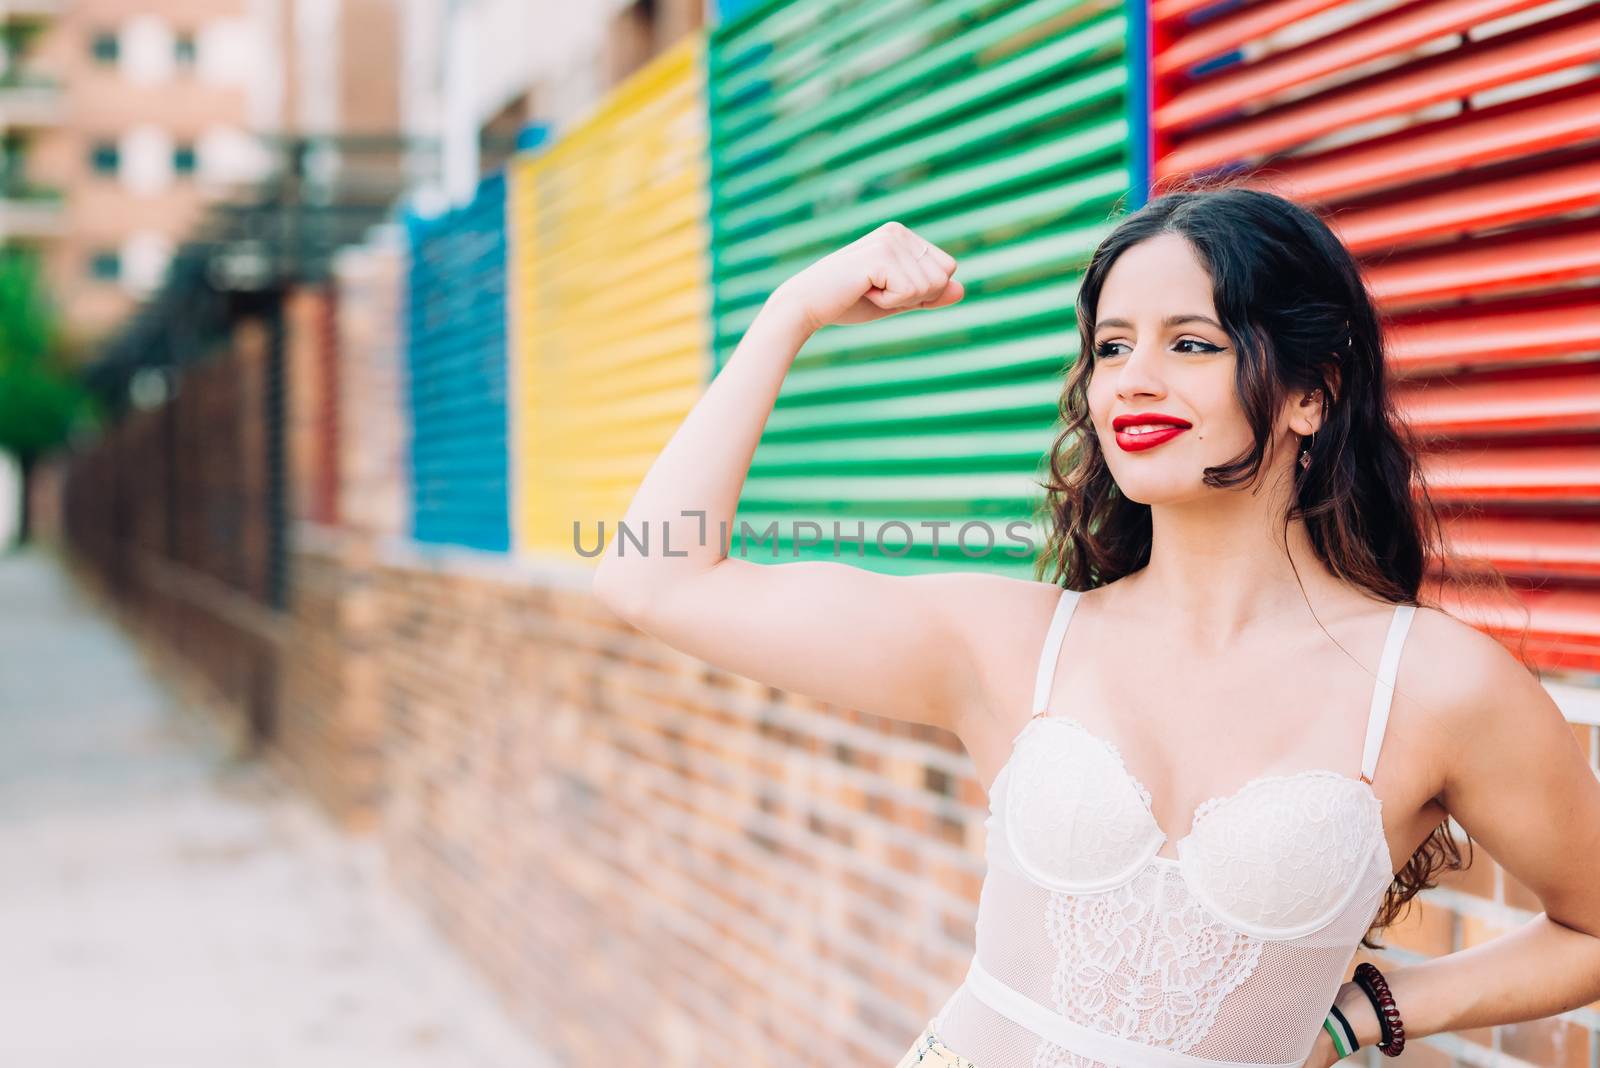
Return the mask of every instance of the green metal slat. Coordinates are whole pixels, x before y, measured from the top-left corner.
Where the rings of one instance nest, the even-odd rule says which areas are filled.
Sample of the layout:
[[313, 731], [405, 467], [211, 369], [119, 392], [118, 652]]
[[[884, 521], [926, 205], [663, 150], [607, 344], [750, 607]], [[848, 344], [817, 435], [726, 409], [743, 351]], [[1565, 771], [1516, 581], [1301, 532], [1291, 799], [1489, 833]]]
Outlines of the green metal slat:
[[[820, 244], [843, 245], [891, 218], [909, 218], [933, 212], [943, 205], [963, 205], [964, 212], [948, 213], [945, 229], [976, 232], [1013, 227], [1019, 219], [1039, 217], [1054, 199], [1054, 215], [1070, 212], [1078, 202], [1075, 194], [1103, 197], [1126, 188], [1127, 175], [1121, 155], [1129, 132], [1121, 115], [1096, 121], [1072, 135], [1057, 137], [960, 168], [942, 176], [905, 185], [902, 190], [830, 212], [822, 219], [800, 217], [791, 225], [780, 225], [779, 217], [767, 215], [758, 236], [739, 241], [730, 231], [723, 262], [742, 285], [758, 278], [770, 282], [770, 269], [784, 267], [796, 251], [812, 249]], [[1080, 174], [1093, 167], [1093, 171], [1067, 184], [1055, 184], [1032, 195], [1008, 196], [1014, 190], [1022, 190], [1048, 179]], [[995, 201], [971, 207], [973, 196], [985, 196]], [[725, 220], [731, 225], [742, 224], [736, 212]]]
[[1011, 421], [1030, 417], [1037, 422], [1047, 421], [1056, 408], [1051, 397], [1041, 391], [1036, 381], [952, 390], [908, 390], [897, 396], [872, 396], [859, 401], [806, 406], [793, 406], [774, 411], [767, 423], [766, 432], [776, 438], [805, 434], [831, 434], [857, 427], [960, 417], [967, 420]]
[[837, 474], [875, 465], [925, 465], [932, 460], [949, 466], [951, 470], [1014, 469], [1038, 462], [1050, 439], [1031, 426], [1021, 429], [985, 427], [958, 433], [889, 434], [872, 437], [834, 436], [817, 440], [800, 440], [791, 443], [776, 439], [761, 443], [751, 470], [762, 477], [798, 473], [807, 468]]
[[[959, 303], [931, 313], [925, 310], [907, 311], [870, 323], [828, 326], [808, 340], [791, 372], [791, 381], [812, 366], [830, 366], [844, 357], [859, 359], [862, 353], [897, 350], [914, 351], [948, 343], [957, 336], [980, 342], [984, 334], [1056, 329], [1073, 324], [1079, 276], [1075, 268], [1060, 281], [1011, 292], [968, 298]], [[719, 337], [738, 338], [743, 331], [719, 332]], [[754, 308], [745, 319], [754, 319]]]
[[[758, 66], [747, 64], [742, 69], [728, 64], [712, 71], [721, 94], [731, 99], [793, 86], [800, 95], [810, 92], [819, 72], [826, 72], [829, 58], [844, 52], [867, 35], [877, 33], [890, 49], [900, 45], [904, 38], [892, 39], [881, 33], [884, 25], [905, 26], [905, 20], [929, 9], [928, 0], [877, 0], [875, 4], [846, 3], [836, 6], [826, 19], [815, 19], [802, 26], [780, 24], [769, 27], [780, 31], [751, 41], [750, 54], [762, 49], [777, 53], [777, 58]], [[980, 16], [983, 8], [996, 8], [998, 0], [949, 0], [943, 6], [957, 16]]]
[[[919, 89], [923, 83], [938, 83], [983, 62], [986, 53], [997, 52], [1052, 19], [1075, 9], [1089, 15], [1105, 8], [1101, 40], [1107, 48], [1120, 53], [1127, 34], [1121, 3], [1109, 4], [1102, 0], [1032, 0], [998, 16], [986, 13], [1005, 4], [970, 0], [936, 6], [926, 17], [895, 26], [903, 54], [891, 59], [883, 54], [893, 42], [871, 5], [863, 5], [858, 17], [869, 22], [866, 44], [875, 63], [859, 81], [840, 83], [852, 63], [863, 63], [856, 53], [838, 49], [832, 62], [817, 65], [805, 78], [819, 87], [803, 105], [778, 116], [756, 107], [742, 123], [731, 119], [720, 124], [718, 150], [732, 157], [777, 152], [812, 128], [841, 126], [895, 94]], [[967, 31], [938, 42], [932, 33], [970, 13], [978, 16]], [[721, 89], [713, 83], [711, 108], [722, 106]], [[772, 104], [785, 98], [775, 94], [762, 99]]]
[[[849, 544], [840, 558], [893, 572], [964, 567], [1028, 573], [1033, 561], [933, 555], [921, 521], [983, 518], [995, 525], [1031, 518], [1039, 502], [1046, 455], [1055, 441], [1060, 390], [1078, 347], [1075, 300], [1081, 272], [1129, 185], [1125, 22], [1116, 0], [1025, 0], [864, 5], [848, 10], [820, 0], [798, 0], [737, 21], [731, 35], [711, 34], [712, 306], [716, 367], [729, 357], [774, 287], [803, 267], [893, 218], [955, 254], [968, 297], [953, 308], [898, 314], [870, 324], [830, 326], [809, 339], [790, 369], [751, 463], [736, 518], [766, 521], [892, 519], [913, 525], [915, 543], [905, 555], [873, 551], [858, 559]], [[827, 546], [800, 549], [800, 559], [831, 559]]]
[[738, 72], [769, 56], [775, 44], [786, 39], [818, 34], [840, 16], [858, 6], [860, 0], [815, 0], [809, 3], [793, 3], [788, 0], [768, 0], [765, 11], [717, 28], [717, 48], [707, 59], [712, 78], [732, 80]]
[[1014, 380], [1022, 376], [1031, 380], [1063, 371], [1076, 355], [1077, 333], [1063, 331], [1061, 335], [1034, 332], [1019, 338], [993, 339], [936, 352], [813, 368], [786, 383], [779, 407], [823, 403], [863, 395], [897, 394], [909, 388], [937, 390], [985, 380]]
[[[936, 92], [897, 103], [883, 114], [871, 116], [840, 137], [820, 137], [793, 145], [767, 163], [744, 168], [717, 187], [718, 196], [731, 206], [758, 195], [781, 196], [783, 186], [796, 174], [828, 169], [833, 178], [847, 182], [862, 181], [876, 174], [915, 166], [944, 153], [964, 150], [1019, 130], [1052, 125], [1074, 114], [1118, 98], [1126, 89], [1127, 71], [1117, 55], [1104, 57], [1096, 68], [1085, 70], [1087, 60], [1106, 45], [1105, 30], [1092, 36], [1087, 31], [1056, 42], [1047, 41], [996, 67], [982, 69]], [[938, 122], [944, 127], [911, 143], [895, 143], [907, 130]], [[865, 145], [890, 145], [867, 160], [844, 163]], [[973, 117], [950, 125], [950, 115], [971, 112]]]
[[750, 477], [741, 500], [756, 508], [782, 503], [815, 507], [833, 505], [841, 508], [856, 505], [965, 509], [998, 511], [1023, 507], [1034, 494], [1034, 483], [1019, 473], [973, 473], [939, 472], [919, 475], [906, 474], [849, 476], [829, 475], [814, 477]]

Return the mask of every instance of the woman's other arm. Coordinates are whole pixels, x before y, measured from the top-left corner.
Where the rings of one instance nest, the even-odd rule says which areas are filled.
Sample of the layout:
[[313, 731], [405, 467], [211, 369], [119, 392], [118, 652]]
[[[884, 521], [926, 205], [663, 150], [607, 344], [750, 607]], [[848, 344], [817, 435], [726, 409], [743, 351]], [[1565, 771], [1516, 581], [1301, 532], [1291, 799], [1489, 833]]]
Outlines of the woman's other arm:
[[[1545, 1018], [1600, 1000], [1600, 782], [1547, 690], [1502, 646], [1487, 635], [1461, 623], [1429, 672], [1446, 682], [1451, 694], [1440, 798], [1448, 812], [1504, 869], [1536, 895], [1545, 909], [1522, 926], [1475, 946], [1412, 965], [1384, 969], [1409, 1038]], [[1344, 990], [1340, 1001], [1362, 1015], [1351, 1018], [1363, 1045], [1377, 1042], [1378, 1022], [1365, 998]]]

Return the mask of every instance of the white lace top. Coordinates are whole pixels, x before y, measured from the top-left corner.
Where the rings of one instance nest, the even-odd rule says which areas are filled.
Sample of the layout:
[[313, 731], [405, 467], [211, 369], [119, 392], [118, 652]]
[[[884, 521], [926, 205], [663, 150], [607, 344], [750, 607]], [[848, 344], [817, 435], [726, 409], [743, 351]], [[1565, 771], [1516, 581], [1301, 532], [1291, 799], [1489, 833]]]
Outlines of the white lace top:
[[1271, 1066], [1299, 1068], [1314, 1044], [1320, 1025], [1393, 877], [1378, 798], [1371, 788], [1402, 648], [1415, 607], [1395, 606], [1370, 707], [1360, 779], [1327, 769], [1255, 777], [1235, 792], [1203, 802], [1171, 858], [1157, 855], [1167, 838], [1153, 815], [1150, 792], [1128, 771], [1117, 748], [1072, 718], [1046, 714], [1056, 661], [1078, 593], [1064, 590], [1047, 632], [1035, 688], [1034, 715], [1019, 733], [990, 791], [986, 876], [980, 895], [975, 952], [968, 975], [932, 1022], [938, 1038], [982, 1068]]

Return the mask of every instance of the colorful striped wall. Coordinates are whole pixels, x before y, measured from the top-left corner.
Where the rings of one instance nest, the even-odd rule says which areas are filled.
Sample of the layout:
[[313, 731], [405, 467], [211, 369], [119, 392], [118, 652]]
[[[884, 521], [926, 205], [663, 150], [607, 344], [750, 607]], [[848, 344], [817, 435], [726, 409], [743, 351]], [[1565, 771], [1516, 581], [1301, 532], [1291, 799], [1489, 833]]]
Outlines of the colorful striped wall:
[[[1428, 440], [1427, 468], [1458, 550], [1504, 569], [1522, 592], [1537, 661], [1552, 668], [1600, 671], [1600, 565], [1594, 521], [1600, 506], [1600, 302], [1595, 302], [1596, 108], [1600, 101], [1600, 15], [1592, 5], [1496, 0], [1391, 4], [1328, 0], [1251, 4], [1171, 0], [786, 0], [739, 5], [617, 88], [582, 121], [509, 166], [510, 295], [496, 320], [494, 289], [464, 291], [448, 233], [489, 224], [486, 199], [441, 221], [413, 224], [413, 283], [448, 293], [412, 309], [417, 538], [577, 563], [573, 525], [590, 549], [604, 520], [608, 537], [649, 464], [779, 281], [892, 218], [953, 252], [969, 294], [958, 307], [819, 332], [797, 358], [759, 445], [737, 514], [756, 534], [813, 520], [819, 545], [778, 544], [782, 559], [832, 554], [837, 521], [845, 559], [892, 572], [957, 566], [1027, 573], [1027, 558], [951, 553], [954, 530], [977, 518], [993, 530], [1032, 514], [1062, 378], [1076, 350], [1073, 303], [1079, 268], [1118, 212], [1138, 206], [1170, 176], [1265, 167], [1273, 187], [1322, 210], [1362, 260], [1389, 319], [1404, 408]], [[1523, 629], [1521, 614], [1463, 595], [1453, 609], [1507, 638]], [[752, 558], [775, 558], [772, 542], [748, 542]]]

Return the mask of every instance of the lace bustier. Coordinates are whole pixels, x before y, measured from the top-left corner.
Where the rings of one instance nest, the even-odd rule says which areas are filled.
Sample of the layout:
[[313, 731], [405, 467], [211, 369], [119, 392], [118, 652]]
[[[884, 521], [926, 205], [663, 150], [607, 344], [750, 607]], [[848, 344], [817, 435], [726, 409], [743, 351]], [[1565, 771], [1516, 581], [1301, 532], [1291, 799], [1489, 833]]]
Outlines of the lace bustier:
[[1065, 590], [1047, 634], [1035, 690], [1036, 714], [1013, 739], [1011, 753], [992, 784], [986, 829], [988, 871], [980, 894], [976, 949], [967, 977], [939, 1012], [933, 1027], [946, 1044], [985, 1068], [1266, 1065], [1299, 1068], [1393, 877], [1379, 799], [1371, 788], [1401, 649], [1415, 606], [1397, 605], [1378, 670], [1359, 779], [1326, 768], [1255, 777], [1237, 790], [1200, 804], [1172, 859], [1158, 854], [1168, 838], [1154, 816], [1149, 791], [1129, 772], [1116, 746], [1072, 718], [1045, 714], [1062, 638], [1079, 594]]

